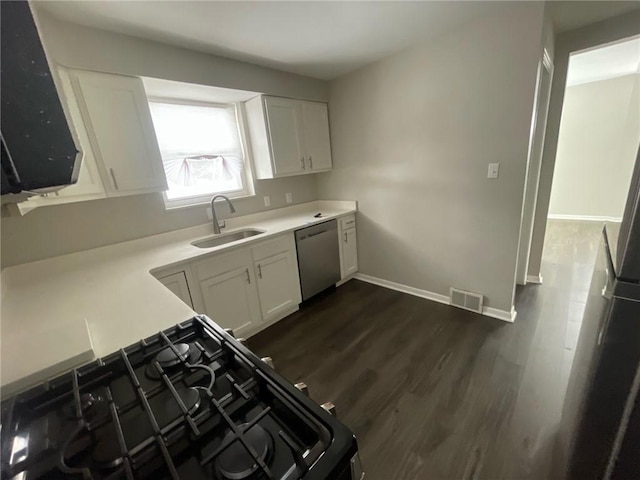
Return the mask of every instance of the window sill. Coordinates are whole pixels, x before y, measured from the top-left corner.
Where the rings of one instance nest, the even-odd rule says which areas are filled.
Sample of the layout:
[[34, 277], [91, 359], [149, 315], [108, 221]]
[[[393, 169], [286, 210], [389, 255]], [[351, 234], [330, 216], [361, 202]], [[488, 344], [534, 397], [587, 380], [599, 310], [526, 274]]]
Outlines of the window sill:
[[[169, 201], [163, 197], [164, 202], [165, 210], [169, 212], [182, 210], [194, 208], [209, 207], [211, 199], [215, 194], [208, 197], [208, 199], [202, 198], [192, 199], [194, 203], [186, 203], [182, 204], [178, 201]], [[228, 197], [232, 201], [246, 199], [256, 197], [256, 193], [245, 193], [237, 195], [229, 195], [221, 194]]]

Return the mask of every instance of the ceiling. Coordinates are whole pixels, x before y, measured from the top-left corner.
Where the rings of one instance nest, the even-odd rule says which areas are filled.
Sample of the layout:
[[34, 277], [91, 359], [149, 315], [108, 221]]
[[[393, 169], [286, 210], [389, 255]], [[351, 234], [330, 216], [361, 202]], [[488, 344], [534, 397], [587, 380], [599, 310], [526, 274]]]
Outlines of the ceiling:
[[[153, 1], [38, 1], [37, 6], [66, 21], [157, 41], [322, 79], [331, 79], [449, 30], [477, 16], [487, 13], [501, 2], [469, 1], [396, 1], [378, 2], [356, 1]], [[561, 30], [583, 25], [618, 14], [638, 6], [638, 2], [599, 1], [593, 2], [553, 2], [555, 26]]]
[[553, 20], [556, 32], [561, 32], [577, 28], [584, 26], [631, 11], [640, 9], [640, 2], [635, 0], [619, 1], [579, 1], [571, 0], [569, 1], [552, 1], [548, 2], [550, 15]]
[[567, 77], [567, 86], [572, 86], [631, 74], [640, 73], [640, 36], [632, 39], [583, 52], [573, 54], [570, 59]]

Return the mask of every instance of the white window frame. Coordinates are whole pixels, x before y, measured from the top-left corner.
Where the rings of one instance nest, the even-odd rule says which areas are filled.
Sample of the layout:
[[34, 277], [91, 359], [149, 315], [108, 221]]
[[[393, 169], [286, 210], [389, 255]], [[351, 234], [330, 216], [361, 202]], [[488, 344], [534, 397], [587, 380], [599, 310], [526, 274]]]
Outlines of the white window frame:
[[147, 101], [151, 103], [164, 103], [189, 106], [196, 106], [226, 108], [233, 106], [234, 108], [240, 143], [243, 158], [242, 159], [244, 165], [243, 172], [243, 182], [244, 188], [239, 190], [224, 192], [214, 192], [210, 194], [202, 195], [203, 194], [173, 199], [168, 199], [166, 192], [162, 192], [166, 210], [200, 206], [209, 204], [213, 196], [220, 194], [224, 195], [231, 199], [246, 198], [255, 196], [254, 178], [246, 124], [244, 105], [240, 102], [230, 103], [219, 103], [207, 101], [201, 101], [154, 96], [148, 96]]

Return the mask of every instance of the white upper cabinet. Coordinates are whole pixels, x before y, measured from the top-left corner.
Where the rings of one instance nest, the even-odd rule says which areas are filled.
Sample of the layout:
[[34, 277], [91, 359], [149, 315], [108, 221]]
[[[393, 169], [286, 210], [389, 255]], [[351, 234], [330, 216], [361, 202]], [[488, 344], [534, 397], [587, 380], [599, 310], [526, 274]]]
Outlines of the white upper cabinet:
[[157, 141], [142, 80], [136, 77], [125, 76], [83, 71], [72, 71], [72, 81], [80, 110], [103, 181], [108, 196], [116, 196], [167, 190], [167, 184]]
[[303, 127], [300, 109], [297, 101], [283, 98], [271, 97], [265, 99], [267, 120], [269, 127], [269, 138], [273, 155], [278, 161], [274, 163], [275, 175], [281, 175], [295, 174], [305, 168], [304, 147], [302, 143], [303, 137]]
[[57, 72], [59, 80], [58, 84], [60, 96], [71, 125], [75, 129], [82, 157], [78, 179], [76, 183], [51, 193], [30, 197], [27, 201], [17, 204], [20, 213], [24, 214], [35, 208], [46, 206], [91, 200], [107, 197], [105, 192], [88, 136], [73, 89], [68, 69], [58, 67]]
[[321, 172], [330, 170], [332, 166], [328, 114], [328, 108], [326, 103], [267, 96], [258, 96], [245, 103], [248, 127], [257, 178], [261, 179]]
[[313, 172], [317, 172], [331, 170], [332, 166], [329, 128], [328, 109], [325, 103], [305, 101], [301, 102], [302, 120], [304, 127], [304, 138], [306, 149], [306, 155], [307, 167]]

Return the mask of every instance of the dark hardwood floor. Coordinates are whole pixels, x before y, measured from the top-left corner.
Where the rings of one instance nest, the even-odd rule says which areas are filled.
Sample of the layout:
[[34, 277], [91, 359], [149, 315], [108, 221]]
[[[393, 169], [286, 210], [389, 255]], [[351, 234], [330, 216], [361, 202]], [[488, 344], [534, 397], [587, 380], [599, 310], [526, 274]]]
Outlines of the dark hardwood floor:
[[352, 429], [358, 438], [361, 458], [369, 480], [422, 479], [549, 479], [556, 430], [599, 237], [600, 225], [565, 221], [549, 223], [543, 270], [544, 284], [519, 287], [516, 300], [517, 320], [511, 324], [355, 280], [307, 303], [300, 311], [248, 340], [250, 348], [262, 356], [272, 356], [277, 371], [291, 382], [306, 381], [312, 397], [320, 403], [331, 400], [336, 404], [338, 417]]

